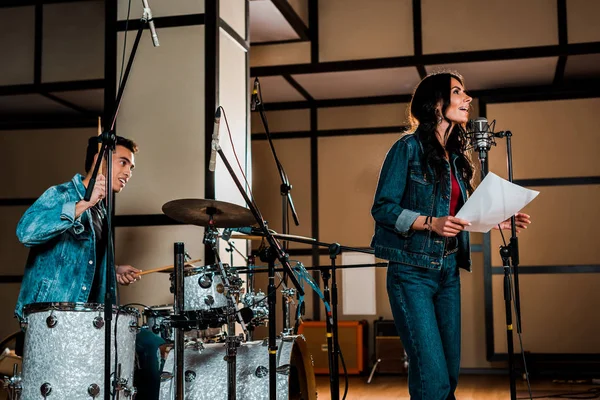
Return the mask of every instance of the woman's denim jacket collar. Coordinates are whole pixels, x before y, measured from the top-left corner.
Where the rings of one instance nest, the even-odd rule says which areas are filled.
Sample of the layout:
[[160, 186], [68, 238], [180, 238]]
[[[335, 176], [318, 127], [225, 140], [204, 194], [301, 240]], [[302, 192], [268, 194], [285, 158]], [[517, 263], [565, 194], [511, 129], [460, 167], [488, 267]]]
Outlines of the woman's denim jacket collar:
[[[99, 299], [88, 299], [96, 268], [96, 241], [91, 222], [91, 212], [87, 210], [75, 219], [75, 204], [84, 198], [85, 190], [81, 175], [77, 174], [68, 182], [52, 187], [45, 191], [25, 213], [19, 222], [17, 228], [17, 236], [20, 242], [30, 249], [15, 313], [18, 317], [23, 318], [23, 307], [28, 304], [43, 302], [103, 302], [103, 294], [105, 290], [106, 263], [103, 261], [98, 271], [100, 275]], [[114, 282], [110, 288], [115, 299]], [[111, 281], [115, 282], [114, 271]]]
[[[406, 134], [397, 141], [388, 152], [382, 167], [371, 213], [375, 221], [375, 232], [371, 244], [377, 257], [395, 262], [427, 268], [440, 269], [444, 253], [446, 238], [429, 231], [417, 231], [409, 229], [419, 215], [431, 215], [435, 217], [449, 216], [451, 187], [449, 171], [451, 165], [460, 187], [462, 198], [459, 204], [464, 204], [467, 198], [466, 185], [462, 176], [456, 173], [456, 155], [452, 154], [443, 178], [448, 180], [445, 185], [435, 180], [433, 170], [430, 166], [422, 165], [423, 146], [415, 134]], [[456, 261], [460, 267], [470, 271], [471, 267], [469, 233], [463, 231], [457, 236], [459, 248]]]

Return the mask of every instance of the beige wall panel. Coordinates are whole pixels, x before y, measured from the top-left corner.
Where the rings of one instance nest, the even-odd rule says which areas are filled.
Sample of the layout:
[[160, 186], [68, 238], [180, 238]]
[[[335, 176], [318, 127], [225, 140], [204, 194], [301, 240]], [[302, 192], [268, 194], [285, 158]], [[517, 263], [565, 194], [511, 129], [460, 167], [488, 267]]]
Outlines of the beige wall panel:
[[42, 82], [48, 82], [93, 79], [100, 79], [104, 77], [104, 1], [87, 1], [80, 3], [71, 3], [44, 5], [44, 11], [42, 65]]
[[[519, 234], [519, 249], [521, 265], [585, 265], [598, 264], [600, 259], [600, 248], [595, 223], [600, 217], [600, 209], [597, 205], [600, 198], [600, 185], [581, 185], [577, 186], [537, 187], [531, 188], [541, 192], [539, 196], [522, 211], [532, 216], [532, 223], [529, 228]], [[498, 232], [493, 231], [492, 240], [492, 249], [497, 249], [502, 242]], [[492, 251], [492, 265], [501, 266], [502, 262], [497, 251]], [[506, 231], [509, 237], [511, 231]]]
[[0, 187], [0, 198], [38, 198], [48, 187], [68, 181], [78, 172], [83, 173], [88, 138], [97, 134], [97, 128], [74, 128], [70, 129], [4, 131], [0, 131], [0, 147], [4, 150], [3, 155], [0, 159], [0, 168], [11, 173], [4, 176], [3, 183]]
[[35, 15], [34, 6], [29, 7], [22, 7], [2, 8], [0, 11], [0, 48], [3, 60], [10, 60], [10, 62], [4, 62], [0, 63], [0, 86], [6, 85], [27, 84], [33, 83], [34, 76], [34, 55]]
[[[266, 113], [267, 122], [271, 133], [295, 131], [310, 131], [310, 109], [298, 109], [296, 110], [272, 111]], [[265, 132], [261, 118], [258, 112], [251, 113], [252, 133], [263, 133]]]
[[0, 325], [0, 340], [18, 331], [20, 328], [18, 321], [14, 316], [14, 310], [17, 300], [20, 288], [20, 283], [0, 283], [0, 321], [3, 321]]
[[287, 0], [294, 10], [302, 20], [307, 27], [308, 27], [309, 23], [308, 8], [308, 0]]
[[318, 130], [337, 129], [347, 129], [369, 127], [396, 126], [407, 124], [407, 108], [408, 104], [392, 104], [359, 106], [318, 108]]
[[0, 208], [0, 243], [0, 275], [23, 275], [29, 249], [20, 243], [16, 236], [16, 227], [21, 217], [28, 207], [26, 206], [4, 206]]
[[[600, 321], [593, 316], [600, 306], [600, 296], [597, 289], [600, 284], [600, 274], [556, 274], [552, 275], [540, 274], [528, 275], [522, 273], [519, 277], [523, 331], [523, 345], [526, 351], [534, 353], [600, 353]], [[503, 296], [503, 275], [493, 275], [493, 288], [495, 351], [506, 353], [506, 323]], [[520, 351], [515, 327], [515, 351]]]
[[[422, 0], [423, 54], [483, 50], [534, 46], [553, 45], [558, 44], [558, 30], [556, 0], [532, 0], [528, 1], [512, 0], [502, 1], [498, 0], [482, 2], [477, 0], [468, 0], [457, 2], [441, 2], [437, 0]], [[511, 27], [508, 29], [497, 28], [502, 26]], [[492, 20], [494, 27], [489, 26]], [[494, 34], [489, 34], [491, 29]]]
[[246, 9], [245, 4], [246, 0], [228, 0], [219, 2], [220, 11], [220, 18], [226, 22], [230, 26], [244, 39], [246, 35], [245, 19], [246, 13]]
[[398, 132], [393, 134], [367, 135], [319, 138], [318, 164], [319, 168], [319, 218], [320, 240], [327, 242], [337, 242], [343, 245], [360, 247], [369, 245], [373, 234], [374, 224], [370, 212], [381, 166], [387, 152], [395, 141], [401, 136]]
[[[248, 102], [246, 88], [247, 69], [245, 63], [246, 51], [226, 33], [221, 29], [220, 36], [220, 65], [227, 67], [220, 70], [219, 89], [219, 104], [224, 108], [228, 124], [222, 123], [220, 127], [220, 138], [219, 143], [228, 161], [234, 170], [240, 182], [244, 182], [243, 174], [247, 175], [251, 186], [251, 170], [246, 157], [249, 157], [250, 143], [248, 128]], [[216, 199], [246, 206], [243, 198], [220, 157], [217, 157], [217, 164], [215, 170], [215, 193]], [[236, 160], [236, 155], [243, 170], [241, 172]], [[235, 155], [231, 144], [232, 140], [235, 147]]]
[[[228, 67], [220, 69], [219, 94], [219, 103], [225, 111], [227, 118], [228, 124], [221, 124], [220, 133], [220, 145], [226, 158], [234, 170], [239, 181], [244, 185], [244, 174], [248, 180], [248, 187], [252, 186], [251, 160], [251, 152], [250, 135], [248, 125], [249, 118], [248, 114], [249, 106], [246, 88], [247, 71], [246, 66], [246, 51], [225, 32], [221, 29], [220, 36], [220, 65]], [[247, 205], [220, 157], [217, 157], [217, 164], [215, 170], [215, 199], [241, 205], [246, 207]], [[221, 248], [220, 253], [221, 257], [229, 263], [231, 254], [226, 251], [227, 243], [220, 241]], [[233, 265], [246, 265], [242, 257], [235, 251]], [[245, 242], [241, 241], [234, 244], [240, 251], [246, 254]], [[230, 129], [231, 141], [227, 127]], [[231, 139], [234, 145], [232, 148]]]
[[[600, 98], [554, 101], [515, 103], [491, 104], [487, 106], [488, 121], [497, 120], [496, 130], [510, 130], [513, 134], [512, 143], [514, 171], [514, 179], [595, 176], [600, 175], [600, 163], [596, 162], [600, 147], [596, 132], [589, 127], [594, 125], [600, 108]], [[490, 153], [490, 170], [502, 177], [506, 177], [506, 142], [498, 139], [498, 145]]]
[[259, 46], [252, 46], [249, 54], [250, 56], [250, 66], [261, 66], [276, 65], [297, 64], [310, 63], [311, 59], [310, 52], [310, 42], [298, 42], [300, 43], [279, 44]]
[[[280, 161], [286, 172], [293, 187], [291, 193], [298, 216], [300, 225], [296, 226], [290, 213], [289, 233], [296, 235], [311, 237], [311, 192], [310, 169], [310, 139], [287, 139], [285, 140], [274, 140], [274, 146]], [[268, 142], [264, 140], [254, 140], [252, 144], [253, 193], [264, 218], [269, 223], [269, 227], [280, 233], [282, 232], [282, 197], [279, 190], [281, 182]], [[290, 242], [289, 248], [307, 247], [307, 245]]]
[[[197, 14], [205, 13], [205, 0], [179, 0], [175, 1], [171, 0], [149, 0], [149, 4], [154, 18], [166, 16]], [[143, 13], [141, 1], [137, 2], [133, 1], [131, 4], [130, 19], [135, 20], [139, 20]], [[118, 20], [125, 20], [127, 17], [127, 13], [129, 0], [118, 0]], [[160, 31], [159, 34], [159, 39], [161, 39]]]
[[585, 0], [570, 0], [566, 2], [567, 4], [567, 19], [568, 39], [569, 43], [576, 43], [600, 41], [600, 26], [598, 23], [598, 15], [600, 15], [600, 2]]
[[[184, 242], [186, 250], [193, 259], [204, 259], [203, 231], [202, 227], [177, 225], [178, 226], [121, 227], [117, 228], [115, 234], [115, 264], [128, 264], [142, 270], [146, 270], [174, 264], [174, 252], [173, 248], [175, 242]], [[147, 305], [173, 304], [173, 296], [170, 292], [169, 274], [160, 272], [143, 276], [141, 280], [129, 286], [120, 286], [120, 303], [125, 304], [133, 302], [137, 302]], [[193, 265], [202, 266], [202, 262]]]
[[408, 0], [389, 1], [385, 0], [372, 0], [367, 2], [360, 0], [331, 0], [319, 2], [319, 62], [330, 61], [376, 58], [413, 55], [412, 1]]
[[[117, 214], [153, 214], [162, 213], [161, 206], [174, 198], [204, 198], [204, 134], [204, 26], [191, 26], [187, 27], [161, 29], [161, 47], [155, 48], [150, 40], [141, 42], [124, 96], [118, 119], [118, 134], [135, 139], [141, 148], [136, 158], [137, 167], [132, 180], [128, 183], [128, 187], [119, 197], [116, 207]], [[118, 41], [120, 54], [124, 35], [120, 32]], [[128, 39], [128, 51], [132, 44]]]

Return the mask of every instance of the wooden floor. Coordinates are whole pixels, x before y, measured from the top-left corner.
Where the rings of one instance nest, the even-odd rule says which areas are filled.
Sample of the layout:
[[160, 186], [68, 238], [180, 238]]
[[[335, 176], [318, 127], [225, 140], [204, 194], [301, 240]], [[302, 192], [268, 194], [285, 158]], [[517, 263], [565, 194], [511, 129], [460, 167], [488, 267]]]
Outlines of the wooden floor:
[[[356, 376], [350, 376], [347, 400], [361, 400], [366, 399], [389, 400], [393, 399], [404, 400], [409, 400], [406, 376], [375, 375], [370, 385], [366, 383], [368, 377]], [[465, 375], [460, 377], [459, 386], [456, 394], [457, 400], [505, 400], [510, 399], [509, 381], [507, 376], [495, 375]], [[588, 383], [558, 382], [553, 382], [549, 380], [531, 382], [533, 399], [589, 399], [600, 398], [600, 385], [592, 385]], [[318, 400], [324, 400], [331, 399], [330, 393], [329, 378], [321, 375], [317, 377], [317, 384]], [[517, 399], [530, 399], [527, 384], [523, 381], [517, 381]], [[344, 387], [343, 376], [341, 377], [340, 398], [343, 399]], [[556, 396], [564, 393], [564, 396]]]

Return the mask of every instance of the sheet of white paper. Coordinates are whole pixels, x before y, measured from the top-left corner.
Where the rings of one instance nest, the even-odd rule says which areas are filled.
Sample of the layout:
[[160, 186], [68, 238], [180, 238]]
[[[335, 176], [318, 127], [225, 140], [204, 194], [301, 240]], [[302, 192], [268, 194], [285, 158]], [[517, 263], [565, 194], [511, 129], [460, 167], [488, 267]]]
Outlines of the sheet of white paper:
[[506, 180], [501, 178], [493, 173], [488, 173], [484, 179], [455, 216], [471, 222], [471, 226], [466, 227], [466, 231], [486, 233], [495, 226], [518, 212], [534, 199], [540, 192], [521, 187]]
[[[342, 301], [343, 315], [376, 315], [376, 268], [368, 267], [364, 268], [348, 268], [342, 270], [342, 290], [343, 296]], [[342, 252], [342, 265], [375, 264], [375, 259], [374, 255], [355, 252]]]

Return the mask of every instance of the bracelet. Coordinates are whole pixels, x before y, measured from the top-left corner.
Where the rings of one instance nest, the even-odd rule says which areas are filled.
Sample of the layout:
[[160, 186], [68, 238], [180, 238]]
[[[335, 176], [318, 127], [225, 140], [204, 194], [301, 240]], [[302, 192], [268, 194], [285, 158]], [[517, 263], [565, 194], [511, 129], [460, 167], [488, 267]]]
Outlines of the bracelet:
[[426, 230], [431, 231], [432, 229], [432, 216], [426, 216], [426, 219], [424, 223], [424, 226]]

